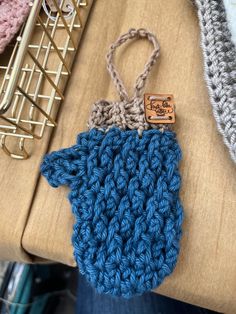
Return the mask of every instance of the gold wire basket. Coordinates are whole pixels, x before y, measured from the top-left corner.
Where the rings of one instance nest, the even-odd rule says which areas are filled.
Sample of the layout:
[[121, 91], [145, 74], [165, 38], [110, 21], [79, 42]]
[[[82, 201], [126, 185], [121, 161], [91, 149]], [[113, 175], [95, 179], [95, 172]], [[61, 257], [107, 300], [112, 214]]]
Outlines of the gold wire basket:
[[84, 13], [82, 10], [90, 10], [92, 0], [84, 1], [69, 0], [72, 7], [71, 15], [66, 17], [63, 11], [63, 7], [68, 0], [50, 0], [57, 12], [51, 16], [49, 15], [54, 13], [50, 10], [48, 15], [42, 9], [43, 0], [36, 0], [31, 3], [31, 11], [25, 24], [22, 28], [16, 39], [15, 44], [11, 45], [1, 57], [0, 74], [0, 146], [5, 153], [11, 157], [17, 159], [27, 159], [33, 151], [32, 140], [42, 138], [47, 127], [54, 127], [56, 124], [55, 119], [59, 105], [64, 98], [63, 94], [66, 83], [71, 74], [71, 70], [73, 62], [79, 43], [83, 26], [82, 15], [85, 21], [89, 12]]

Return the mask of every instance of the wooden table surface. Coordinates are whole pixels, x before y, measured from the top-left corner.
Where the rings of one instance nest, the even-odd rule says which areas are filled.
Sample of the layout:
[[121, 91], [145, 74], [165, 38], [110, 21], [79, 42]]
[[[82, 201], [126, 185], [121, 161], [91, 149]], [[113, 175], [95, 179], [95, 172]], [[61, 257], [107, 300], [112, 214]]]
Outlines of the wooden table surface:
[[[56, 261], [75, 266], [71, 241], [72, 228], [74, 221], [67, 198], [68, 190], [65, 186], [55, 189], [51, 188], [43, 177], [39, 176], [39, 163], [45, 151], [51, 151], [73, 145], [79, 132], [86, 130], [86, 124], [92, 103], [101, 98], [118, 99], [115, 89], [106, 70], [105, 57], [108, 47], [118, 36], [132, 27], [145, 27], [157, 34], [161, 47], [161, 56], [150, 77], [146, 91], [156, 93], [174, 93], [177, 109], [177, 121], [175, 128], [183, 153], [183, 160], [181, 164], [182, 184], [181, 196], [185, 212], [185, 216], [179, 261], [173, 274], [157, 289], [159, 293], [218, 311], [236, 314], [236, 247], [235, 243], [236, 233], [236, 187], [235, 183], [236, 169], [217, 131], [203, 76], [203, 67], [198, 22], [195, 10], [188, 0], [162, 0], [158, 1], [132, 0], [115, 1], [95, 0], [80, 46], [66, 94], [65, 100], [61, 108], [58, 119], [58, 127], [49, 140], [49, 135], [43, 140], [30, 160], [18, 162], [1, 155], [0, 163], [3, 170], [0, 175], [2, 194], [0, 203], [3, 214], [0, 223], [0, 245], [2, 258], [26, 261], [34, 261], [42, 259]], [[141, 40], [118, 50], [116, 64], [131, 94], [135, 78], [141, 70], [151, 51], [151, 46], [145, 41]]]

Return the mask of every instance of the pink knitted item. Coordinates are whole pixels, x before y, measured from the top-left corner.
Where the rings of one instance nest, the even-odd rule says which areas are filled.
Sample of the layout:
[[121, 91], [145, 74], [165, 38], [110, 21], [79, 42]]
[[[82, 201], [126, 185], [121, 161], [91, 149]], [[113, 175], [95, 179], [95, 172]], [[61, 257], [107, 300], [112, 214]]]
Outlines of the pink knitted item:
[[20, 28], [20, 27], [25, 20], [28, 15], [30, 7], [29, 4], [30, 0], [0, 0], [0, 53], [2, 53], [3, 52], [5, 48], [14, 37]]

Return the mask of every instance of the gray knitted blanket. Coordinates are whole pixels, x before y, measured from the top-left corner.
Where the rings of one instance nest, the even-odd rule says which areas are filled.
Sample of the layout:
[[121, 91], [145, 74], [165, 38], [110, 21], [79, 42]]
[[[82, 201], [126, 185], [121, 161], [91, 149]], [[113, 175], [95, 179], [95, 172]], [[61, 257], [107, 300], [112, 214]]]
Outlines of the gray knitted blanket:
[[209, 93], [210, 99], [213, 109], [213, 113], [219, 130], [223, 137], [224, 142], [227, 146], [234, 162], [236, 162], [236, 48], [231, 39], [231, 35], [227, 21], [225, 8], [222, 0], [194, 0], [198, 9], [198, 14], [201, 31], [201, 43], [203, 52], [205, 77]]

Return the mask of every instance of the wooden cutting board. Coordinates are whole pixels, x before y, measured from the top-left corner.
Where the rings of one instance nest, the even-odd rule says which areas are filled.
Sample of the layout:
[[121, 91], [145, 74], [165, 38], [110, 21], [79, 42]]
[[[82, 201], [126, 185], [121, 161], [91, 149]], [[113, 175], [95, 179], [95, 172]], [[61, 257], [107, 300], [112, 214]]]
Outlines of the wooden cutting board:
[[[42, 140], [36, 140], [32, 146], [32, 155], [30, 159], [18, 161], [10, 158], [0, 151], [0, 192], [1, 190], [0, 205], [1, 216], [0, 223], [0, 260], [14, 260], [28, 262], [32, 261], [31, 254], [22, 247], [22, 238], [34, 198], [39, 176], [39, 167], [42, 156], [44, 155], [48, 148], [51, 132], [49, 127]], [[89, 0], [87, 8], [81, 8], [81, 19], [84, 26], [85, 24], [93, 1]], [[50, 68], [58, 67], [58, 57], [54, 60], [50, 60]], [[59, 30], [56, 34], [60, 33], [62, 37], [66, 35], [64, 30]], [[84, 28], [79, 31], [78, 37], [81, 38]], [[37, 30], [33, 36], [38, 36]], [[2, 71], [0, 74], [0, 79], [2, 79]], [[6, 58], [7, 50], [3, 57]], [[1, 64], [5, 61], [1, 58]], [[66, 37], [64, 37], [62, 41], [63, 42]], [[68, 64], [71, 60], [67, 60]]]

